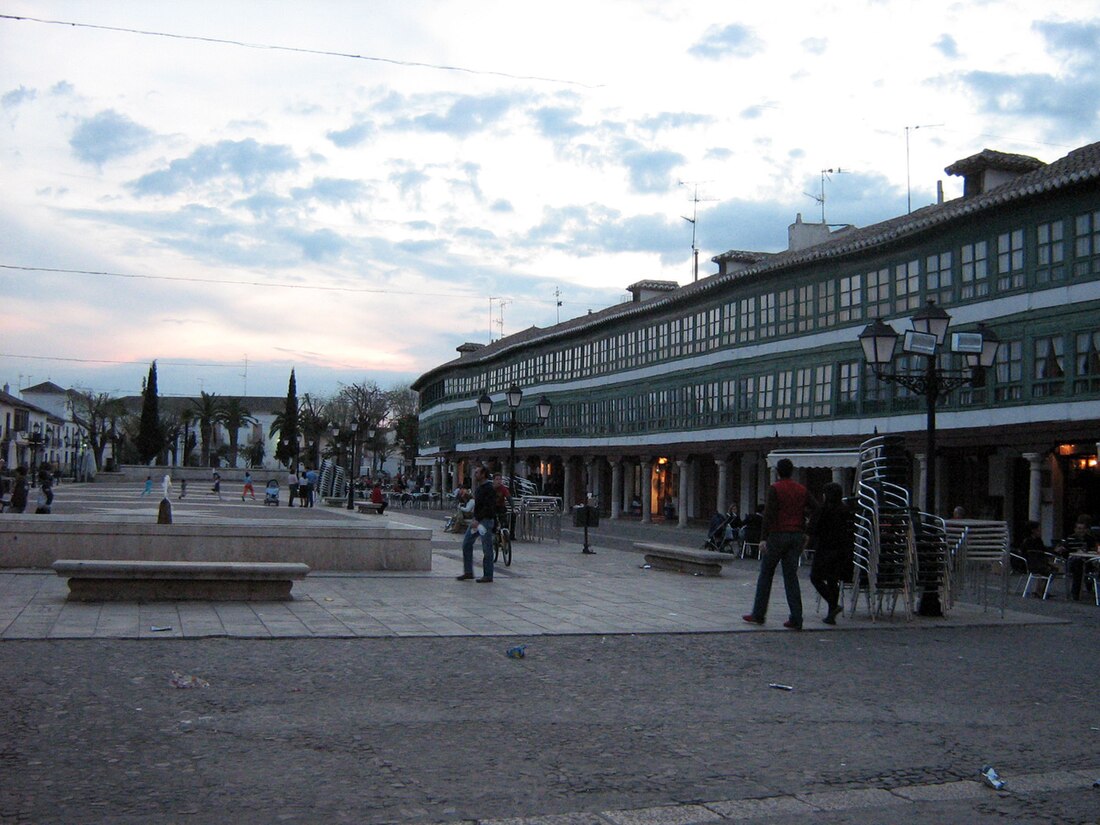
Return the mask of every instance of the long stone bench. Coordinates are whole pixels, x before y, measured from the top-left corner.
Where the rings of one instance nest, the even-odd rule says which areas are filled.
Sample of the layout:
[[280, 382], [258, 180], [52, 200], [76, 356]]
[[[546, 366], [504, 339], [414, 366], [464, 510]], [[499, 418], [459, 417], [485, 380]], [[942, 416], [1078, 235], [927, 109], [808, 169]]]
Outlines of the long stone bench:
[[734, 557], [729, 554], [697, 549], [650, 543], [635, 543], [634, 548], [644, 553], [645, 561], [654, 568], [710, 576], [721, 576], [723, 564], [730, 562]]
[[68, 578], [69, 599], [79, 601], [141, 601], [164, 600], [250, 601], [283, 601], [292, 599], [291, 592], [294, 581], [304, 579], [311, 569], [307, 565], [299, 563], [90, 560], [60, 559], [51, 565], [59, 576]]
[[383, 511], [386, 505], [367, 501], [359, 501], [356, 506], [359, 513], [365, 513], [372, 512], [376, 514], [381, 514]]
[[0, 520], [0, 568], [49, 568], [56, 559], [95, 560], [107, 558], [132, 561], [250, 562], [305, 563], [314, 571], [431, 571], [432, 567], [431, 529], [403, 524], [390, 518], [368, 520], [345, 516], [324, 520], [285, 518], [182, 521], [178, 515], [173, 524], [154, 524], [147, 518], [94, 514], [41, 516], [6, 514]]

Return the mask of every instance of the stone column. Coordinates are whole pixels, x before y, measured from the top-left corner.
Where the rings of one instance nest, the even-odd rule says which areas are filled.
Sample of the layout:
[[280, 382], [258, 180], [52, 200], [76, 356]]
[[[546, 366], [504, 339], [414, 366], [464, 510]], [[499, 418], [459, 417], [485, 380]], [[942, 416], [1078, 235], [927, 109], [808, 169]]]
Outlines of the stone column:
[[725, 513], [729, 503], [728, 482], [729, 461], [725, 458], [715, 458], [714, 460], [718, 471], [717, 490], [715, 509], [717, 513]]
[[688, 482], [689, 462], [685, 459], [678, 459], [677, 464], [679, 471], [678, 512], [678, 527], [683, 528], [687, 526], [688, 520], [688, 490], [689, 486]]
[[641, 517], [641, 523], [648, 524], [652, 523], [651, 504], [652, 506], [652, 458], [648, 456], [642, 456], [639, 460], [642, 510]]
[[739, 511], [743, 516], [755, 511], [753, 494], [754, 464], [754, 453], [742, 453], [740, 459], [740, 484]]
[[585, 457], [586, 473], [586, 492], [585, 503], [586, 505], [592, 496], [596, 496], [598, 501], [600, 493], [600, 462], [595, 455]]
[[573, 470], [573, 463], [570, 457], [563, 457], [563, 504], [566, 514], [569, 514], [574, 504], [574, 500], [573, 491], [574, 487]]
[[622, 463], [619, 456], [612, 456], [607, 459], [611, 465], [611, 502], [610, 519], [617, 520], [621, 518], [623, 496], [622, 491]]
[[441, 492], [442, 484], [442, 466], [438, 460], [433, 463], [432, 478], [432, 492], [437, 493]]
[[1022, 453], [1023, 458], [1028, 461], [1029, 471], [1028, 519], [1032, 521], [1040, 522], [1041, 506], [1041, 470], [1042, 454], [1035, 452]]

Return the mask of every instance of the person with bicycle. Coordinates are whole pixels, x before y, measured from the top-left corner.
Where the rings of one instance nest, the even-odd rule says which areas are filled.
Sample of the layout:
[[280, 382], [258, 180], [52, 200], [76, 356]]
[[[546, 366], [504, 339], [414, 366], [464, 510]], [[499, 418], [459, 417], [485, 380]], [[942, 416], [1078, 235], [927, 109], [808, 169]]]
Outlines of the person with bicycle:
[[493, 540], [496, 512], [497, 494], [485, 468], [479, 465], [475, 470], [474, 477], [475, 482], [473, 518], [466, 530], [462, 544], [463, 562], [463, 573], [456, 578], [460, 581], [474, 579], [473, 564], [473, 548], [475, 540], [480, 536], [483, 555], [483, 575], [475, 580], [479, 583], [491, 583], [493, 579]]
[[509, 488], [504, 484], [500, 473], [494, 473], [493, 478], [493, 485], [496, 496], [496, 517], [494, 535], [494, 562], [498, 560], [500, 553], [504, 555], [505, 566], [511, 566], [511, 544], [512, 528], [509, 503], [510, 495]]

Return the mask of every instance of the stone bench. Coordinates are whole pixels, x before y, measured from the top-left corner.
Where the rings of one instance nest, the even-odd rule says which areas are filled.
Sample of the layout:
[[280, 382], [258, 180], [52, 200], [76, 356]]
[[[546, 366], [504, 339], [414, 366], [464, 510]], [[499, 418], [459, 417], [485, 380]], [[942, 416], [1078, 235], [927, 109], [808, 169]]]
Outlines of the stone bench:
[[376, 514], [381, 514], [386, 505], [367, 501], [361, 501], [356, 504], [358, 513], [365, 513], [372, 512]]
[[92, 560], [60, 559], [51, 565], [59, 576], [68, 578], [70, 601], [133, 601], [178, 600], [234, 601], [290, 601], [293, 581], [304, 579], [311, 569], [303, 563]]
[[644, 553], [645, 561], [654, 568], [710, 576], [720, 576], [722, 572], [722, 565], [731, 561], [733, 557], [729, 554], [697, 549], [649, 543], [635, 543], [634, 548]]

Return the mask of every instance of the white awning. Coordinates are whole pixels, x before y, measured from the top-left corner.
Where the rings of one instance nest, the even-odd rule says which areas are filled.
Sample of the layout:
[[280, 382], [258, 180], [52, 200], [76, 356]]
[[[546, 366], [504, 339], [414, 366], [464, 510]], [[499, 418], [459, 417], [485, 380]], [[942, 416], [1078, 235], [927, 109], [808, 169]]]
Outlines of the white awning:
[[775, 450], [768, 453], [766, 461], [768, 467], [774, 470], [779, 460], [785, 458], [789, 459], [796, 468], [857, 468], [859, 463], [859, 450], [855, 448], [838, 448], [818, 450]]

